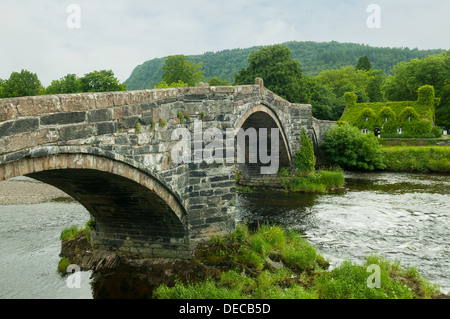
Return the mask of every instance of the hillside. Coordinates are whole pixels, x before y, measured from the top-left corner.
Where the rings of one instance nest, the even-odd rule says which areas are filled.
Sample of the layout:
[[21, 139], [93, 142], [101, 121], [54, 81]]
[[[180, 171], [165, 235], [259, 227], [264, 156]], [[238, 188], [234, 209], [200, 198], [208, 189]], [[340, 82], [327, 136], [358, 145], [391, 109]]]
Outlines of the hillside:
[[[304, 73], [313, 76], [327, 69], [336, 69], [348, 65], [356, 65], [360, 56], [368, 55], [374, 69], [384, 69], [387, 74], [391, 72], [393, 67], [400, 61], [409, 61], [416, 58], [421, 59], [427, 56], [440, 53], [445, 50], [423, 50], [404, 48], [388, 48], [372, 47], [367, 45], [350, 43], [326, 42], [322, 43], [314, 42], [293, 42], [282, 43], [292, 51], [291, 57], [299, 61]], [[235, 74], [243, 67], [247, 67], [247, 60], [250, 53], [259, 49], [261, 47], [252, 47], [244, 49], [233, 49], [188, 56], [188, 60], [194, 61], [195, 63], [202, 62], [206, 80], [216, 77], [233, 83]], [[136, 67], [128, 79], [124, 82], [129, 90], [147, 89], [152, 88], [161, 81], [162, 69], [166, 57], [149, 60]]]

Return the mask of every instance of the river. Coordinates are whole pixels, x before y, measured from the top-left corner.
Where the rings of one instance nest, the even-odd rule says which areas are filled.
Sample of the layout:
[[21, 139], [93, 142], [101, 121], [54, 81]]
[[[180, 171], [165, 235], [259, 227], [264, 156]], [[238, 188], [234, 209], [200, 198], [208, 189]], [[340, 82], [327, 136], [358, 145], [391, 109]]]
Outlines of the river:
[[[343, 190], [324, 195], [302, 194], [288, 194], [277, 191], [261, 191], [249, 193], [240, 193], [237, 198], [237, 221], [245, 221], [251, 226], [268, 222], [280, 224], [302, 232], [307, 239], [317, 247], [318, 252], [330, 261], [332, 268], [347, 258], [361, 264], [367, 255], [374, 254], [392, 261], [397, 260], [403, 265], [416, 267], [421, 274], [440, 287], [444, 293], [450, 293], [450, 243], [449, 239], [450, 213], [449, 197], [450, 191], [450, 176], [439, 174], [354, 173], [346, 172], [346, 185]], [[88, 212], [80, 204], [50, 202], [38, 204], [0, 206], [0, 299], [26, 298], [61, 299], [91, 299], [93, 295], [91, 287], [90, 272], [82, 272], [79, 286], [71, 289], [67, 277], [62, 277], [56, 272], [60, 249], [59, 235], [64, 228], [74, 225], [83, 226], [89, 218]]]

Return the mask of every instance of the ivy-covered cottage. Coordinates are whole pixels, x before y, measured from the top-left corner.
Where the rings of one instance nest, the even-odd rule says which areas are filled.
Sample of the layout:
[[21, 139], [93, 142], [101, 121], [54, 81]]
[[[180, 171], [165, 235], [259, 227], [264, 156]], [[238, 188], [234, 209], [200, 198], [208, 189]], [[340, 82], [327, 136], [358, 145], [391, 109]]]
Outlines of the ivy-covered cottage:
[[426, 85], [419, 88], [417, 101], [384, 102], [364, 103], [356, 103], [357, 98], [356, 94], [349, 92], [345, 94], [346, 107], [340, 121], [349, 123], [361, 129], [363, 133], [375, 132], [377, 128], [383, 137], [395, 137], [399, 135], [410, 137], [422, 137], [430, 134], [434, 125], [436, 100], [433, 86]]

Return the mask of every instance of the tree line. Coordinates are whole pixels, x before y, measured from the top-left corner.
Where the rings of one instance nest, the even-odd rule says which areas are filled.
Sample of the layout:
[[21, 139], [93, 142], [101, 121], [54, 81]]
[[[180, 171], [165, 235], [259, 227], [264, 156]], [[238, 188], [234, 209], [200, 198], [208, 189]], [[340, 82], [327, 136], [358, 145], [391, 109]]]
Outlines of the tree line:
[[[253, 84], [256, 77], [263, 77], [266, 88], [293, 103], [311, 104], [314, 117], [324, 120], [339, 120], [346, 106], [345, 93], [350, 92], [356, 94], [358, 103], [396, 101], [417, 101], [419, 87], [430, 85], [434, 87], [437, 100], [435, 121], [437, 125], [450, 127], [450, 50], [406, 62], [400, 62], [393, 67], [391, 75], [383, 69], [377, 69], [373, 67], [378, 61], [371, 61], [367, 55], [362, 56], [353, 64], [334, 69], [323, 70], [314, 77], [305, 73], [287, 45], [273, 45], [263, 47], [249, 54], [246, 66], [241, 68], [234, 76], [233, 82], [219, 77], [209, 78], [209, 84], [216, 86]], [[26, 70], [19, 72], [13, 72], [8, 80], [0, 80], [0, 97], [12, 97], [45, 94], [57, 94], [87, 92], [119, 91], [128, 89], [126, 84], [118, 81], [111, 70], [94, 71], [79, 78], [74, 74], [69, 74], [58, 80], [53, 80], [48, 87], [44, 88], [36, 75]], [[161, 66], [160, 83], [145, 89], [190, 86], [194, 86], [207, 79], [204, 63], [190, 60], [185, 55], [174, 55], [166, 58]]]
[[[292, 58], [291, 50], [282, 44], [264, 47], [251, 53], [248, 58], [248, 66], [243, 68], [235, 75], [233, 83], [215, 77], [209, 80], [209, 85], [240, 85], [253, 84], [256, 77], [263, 78], [265, 86], [270, 90], [289, 101], [295, 103], [311, 104], [314, 117], [325, 120], [339, 120], [347, 104], [345, 96], [350, 92], [357, 96], [357, 103], [397, 101], [417, 101], [419, 88], [428, 85], [433, 86], [437, 100], [435, 114], [436, 125], [450, 126], [450, 50], [436, 55], [429, 56], [423, 59], [414, 59], [409, 62], [400, 62], [393, 69], [393, 75], [387, 75], [384, 70], [374, 69], [368, 56], [361, 56], [354, 66], [350, 65], [336, 69], [324, 70], [314, 77], [304, 73], [298, 61]], [[163, 72], [162, 81], [155, 86], [157, 88], [187, 86], [194, 86], [201, 81], [205, 81], [205, 74], [202, 62], [189, 61], [185, 55], [169, 56], [162, 68]]]
[[[444, 51], [439, 49], [431, 50], [422, 50], [405, 48], [373, 47], [364, 44], [331, 42], [293, 41], [281, 44], [291, 50], [292, 59], [299, 61], [304, 74], [314, 77], [324, 70], [338, 69], [348, 65], [355, 65], [359, 57], [368, 56], [372, 62], [373, 68], [377, 70], [384, 70], [388, 75], [392, 74], [393, 68], [397, 63], [414, 59], [422, 59], [430, 55], [438, 54]], [[208, 52], [197, 55], [189, 55], [187, 59], [196, 64], [202, 61], [204, 74], [207, 81], [214, 77], [233, 83], [235, 74], [248, 65], [248, 57], [254, 51], [261, 50], [262, 45], [248, 48], [229, 49], [216, 52]], [[155, 58], [136, 66], [129, 78], [124, 82], [130, 90], [135, 90], [152, 88], [161, 80], [163, 72], [162, 68], [166, 58]]]
[[58, 80], [53, 80], [49, 86], [44, 87], [36, 74], [24, 69], [19, 72], [12, 72], [9, 78], [5, 80], [0, 79], [0, 98], [6, 98], [26, 96], [31, 96], [49, 94], [64, 94], [88, 92], [124, 91], [127, 87], [115, 77], [112, 70], [105, 70], [93, 71], [84, 75], [83, 77], [79, 77], [75, 74], [68, 74]]

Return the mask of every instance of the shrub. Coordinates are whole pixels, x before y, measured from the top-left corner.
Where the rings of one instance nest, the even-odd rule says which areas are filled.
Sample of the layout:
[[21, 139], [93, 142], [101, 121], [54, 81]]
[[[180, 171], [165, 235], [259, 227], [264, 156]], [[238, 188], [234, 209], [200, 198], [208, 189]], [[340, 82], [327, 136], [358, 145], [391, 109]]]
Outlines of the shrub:
[[334, 164], [336, 164], [345, 169], [372, 170], [384, 168], [382, 153], [380, 152], [381, 146], [378, 138], [371, 134], [364, 134], [357, 128], [346, 124], [333, 127], [331, 130], [326, 132], [324, 140], [320, 146], [323, 150], [328, 160]]
[[294, 165], [297, 170], [300, 174], [308, 174], [314, 171], [316, 162], [316, 158], [314, 154], [314, 146], [312, 141], [308, 137], [304, 128], [302, 128], [301, 133], [300, 142], [301, 146], [301, 150], [296, 154], [294, 161]]

